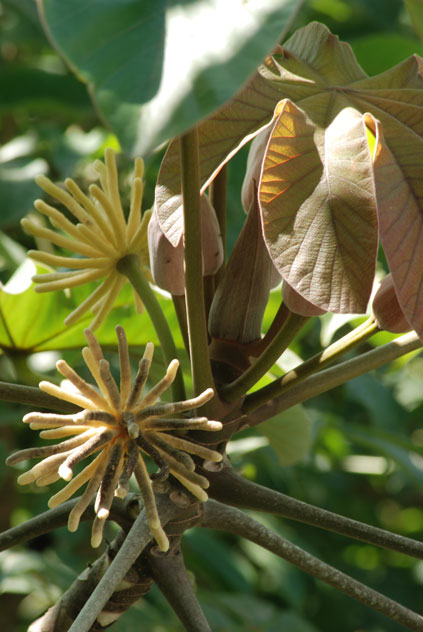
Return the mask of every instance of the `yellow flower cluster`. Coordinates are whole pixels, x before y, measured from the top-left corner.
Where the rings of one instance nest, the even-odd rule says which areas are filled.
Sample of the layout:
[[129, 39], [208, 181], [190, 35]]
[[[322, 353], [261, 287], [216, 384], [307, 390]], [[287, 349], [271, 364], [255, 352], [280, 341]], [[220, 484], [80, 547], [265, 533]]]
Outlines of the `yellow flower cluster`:
[[[190, 440], [186, 434], [180, 437], [180, 431], [198, 429], [212, 431], [221, 430], [222, 423], [202, 417], [180, 417], [181, 413], [197, 408], [213, 397], [213, 389], [208, 389], [196, 398], [173, 403], [157, 403], [160, 396], [173, 382], [179, 365], [177, 359], [171, 362], [164, 377], [142, 398], [142, 393], [148, 377], [154, 350], [152, 343], [147, 344], [135, 378], [132, 384], [128, 345], [123, 328], [118, 325], [117, 330], [120, 365], [120, 386], [115, 381], [92, 330], [85, 330], [88, 345], [82, 352], [84, 360], [98, 386], [98, 390], [84, 380], [62, 359], [57, 364], [57, 369], [67, 380], [67, 385], [60, 387], [45, 381], [40, 383], [40, 389], [52, 395], [81, 407], [82, 411], [73, 415], [30, 413], [23, 418], [32, 429], [41, 430], [40, 436], [46, 439], [66, 439], [54, 445], [25, 449], [9, 456], [7, 463], [12, 465], [30, 458], [42, 457], [41, 461], [19, 477], [18, 482], [23, 485], [33, 482], [42, 487], [63, 478], [68, 484], [49, 499], [49, 506], [54, 507], [67, 500], [84, 484], [88, 483], [85, 491], [70, 513], [68, 523], [69, 531], [76, 531], [82, 515], [95, 496], [95, 519], [93, 523], [91, 545], [96, 548], [101, 543], [105, 521], [108, 517], [114, 494], [123, 499], [129, 490], [129, 480], [133, 473], [141, 491], [152, 535], [162, 550], [168, 550], [169, 542], [160, 522], [151, 481], [141, 454], [148, 454], [160, 469], [150, 478], [164, 480], [171, 474], [192, 494], [203, 502], [207, 499], [208, 480], [195, 471], [195, 463], [191, 455], [219, 463], [222, 458], [220, 453]], [[87, 457], [96, 454], [95, 458], [73, 478], [73, 467]]]
[[[149, 262], [147, 239], [147, 229], [150, 211], [141, 216], [144, 165], [141, 158], [136, 158], [131, 189], [130, 209], [127, 220], [123, 211], [118, 186], [118, 177], [115, 155], [111, 148], [105, 150], [105, 162], [95, 161], [94, 166], [99, 175], [101, 187], [93, 183], [89, 188], [90, 197], [86, 195], [73, 179], [65, 179], [65, 189], [53, 184], [46, 176], [39, 176], [35, 181], [49, 195], [62, 204], [78, 222], [72, 222], [60, 211], [42, 200], [35, 201], [35, 208], [48, 218], [54, 230], [45, 227], [32, 219], [26, 218], [21, 221], [26, 232], [49, 241], [56, 245], [77, 255], [76, 257], [58, 255], [34, 250], [29, 251], [30, 257], [34, 260], [63, 270], [34, 276], [33, 281], [39, 284], [35, 291], [44, 292], [72, 288], [88, 282], [103, 279], [101, 283], [65, 320], [66, 325], [74, 323], [89, 310], [96, 315], [90, 326], [94, 331], [104, 320], [127, 279], [116, 270], [117, 262], [128, 254], [139, 255], [142, 265], [147, 266]], [[138, 295], [134, 293], [136, 310], [141, 312], [143, 307]]]

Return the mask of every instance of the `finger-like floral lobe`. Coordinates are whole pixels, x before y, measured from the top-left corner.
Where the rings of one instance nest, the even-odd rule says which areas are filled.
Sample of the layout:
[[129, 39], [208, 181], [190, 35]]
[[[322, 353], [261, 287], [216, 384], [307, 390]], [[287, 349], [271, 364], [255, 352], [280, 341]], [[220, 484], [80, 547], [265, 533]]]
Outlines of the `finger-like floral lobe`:
[[[54, 507], [67, 500], [86, 483], [86, 489], [69, 515], [68, 527], [71, 532], [76, 530], [82, 515], [93, 499], [96, 517], [93, 522], [91, 543], [94, 548], [101, 544], [105, 521], [108, 517], [114, 495], [123, 498], [128, 494], [130, 477], [134, 475], [142, 495], [152, 535], [162, 550], [167, 550], [169, 542], [160, 522], [151, 480], [165, 480], [171, 475], [201, 502], [207, 500], [208, 479], [196, 472], [195, 456], [215, 463], [221, 461], [222, 454], [190, 440], [188, 432], [181, 436], [180, 431], [198, 430], [215, 431], [221, 429], [222, 423], [202, 417], [186, 417], [181, 414], [194, 409], [213, 398], [213, 389], [208, 389], [198, 396], [188, 400], [170, 403], [158, 402], [160, 395], [173, 383], [179, 364], [176, 359], [171, 362], [164, 377], [143, 396], [153, 356], [153, 343], [147, 344], [135, 378], [132, 383], [128, 346], [123, 327], [117, 326], [120, 367], [120, 381], [119, 386], [112, 375], [109, 364], [91, 330], [85, 330], [88, 346], [83, 349], [84, 360], [98, 387], [92, 386], [82, 378], [62, 359], [57, 364], [57, 368], [67, 381], [60, 387], [48, 382], [40, 382], [40, 388], [45, 392], [81, 407], [82, 411], [72, 415], [30, 413], [23, 418], [35, 430], [41, 430], [40, 437], [47, 439], [64, 439], [58, 443], [46, 446], [21, 450], [7, 458], [7, 464], [12, 465], [31, 458], [43, 459], [17, 479], [20, 484], [36, 483], [40, 487], [62, 479], [69, 483], [49, 499], [49, 506]], [[148, 455], [158, 467], [158, 471], [149, 476], [142, 453]], [[74, 467], [90, 455], [94, 458], [74, 477]]]
[[[65, 214], [42, 200], [36, 200], [35, 209], [48, 218], [53, 230], [32, 219], [26, 218], [21, 222], [25, 231], [37, 237], [44, 239], [76, 256], [68, 256], [33, 250], [28, 253], [33, 260], [61, 270], [56, 272], [35, 275], [32, 280], [37, 283], [36, 292], [44, 292], [71, 288], [93, 281], [102, 281], [96, 288], [65, 320], [66, 325], [74, 323], [89, 310], [96, 316], [90, 326], [94, 330], [104, 321], [126, 280], [116, 269], [118, 261], [130, 253], [139, 256], [143, 271], [151, 279], [147, 266], [149, 261], [147, 239], [147, 229], [150, 213], [141, 214], [144, 164], [141, 158], [136, 158], [133, 175], [129, 212], [126, 220], [120, 197], [115, 153], [108, 147], [105, 152], [105, 162], [95, 161], [94, 166], [101, 184], [91, 184], [88, 196], [80, 188], [73, 179], [66, 179], [63, 188], [55, 184], [44, 176], [39, 176], [35, 181], [48, 195], [64, 206], [74, 221], [70, 221]], [[137, 311], [142, 311], [143, 307], [138, 295], [134, 294]]]

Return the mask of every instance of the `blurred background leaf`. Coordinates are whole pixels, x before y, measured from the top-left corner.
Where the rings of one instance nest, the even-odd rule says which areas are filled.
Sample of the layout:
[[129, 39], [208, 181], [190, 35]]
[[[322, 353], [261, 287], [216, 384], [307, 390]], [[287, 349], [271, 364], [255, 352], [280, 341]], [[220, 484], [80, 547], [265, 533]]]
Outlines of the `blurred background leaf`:
[[[231, 459], [235, 468], [247, 478], [307, 502], [421, 540], [423, 531], [421, 483], [415, 477], [422, 472], [423, 434], [423, 358], [419, 354], [311, 400], [304, 407], [310, 422], [309, 448], [295, 465], [282, 467], [267, 438], [253, 430], [243, 431], [231, 444]], [[120, 147], [116, 137], [100, 122], [83, 85], [67, 68], [50, 46], [40, 26], [33, 0], [3, 0], [0, 6], [0, 141], [3, 148], [25, 143], [21, 152], [1, 161], [2, 166], [19, 159], [18, 170], [36, 160], [55, 182], [72, 175], [84, 188], [94, 180], [90, 162], [103, 156], [104, 146]], [[316, 581], [252, 544], [222, 533], [193, 529], [182, 541], [187, 563], [213, 631], [360, 632], [401, 632], [403, 628]], [[0, 609], [4, 632], [26, 632], [30, 621], [55, 599], [95, 556], [88, 545], [90, 525], [84, 523], [74, 535], [62, 528], [2, 557]], [[351, 44], [366, 73], [381, 72], [398, 63], [411, 52], [422, 53], [403, 0], [307, 0], [297, 18], [293, 28], [317, 19]], [[257, 514], [253, 516], [307, 550], [418, 611], [423, 587], [423, 562], [381, 550], [295, 522]], [[85, 343], [82, 330], [89, 319], [66, 331], [62, 319], [88, 289], [78, 292], [37, 295], [28, 287], [14, 295], [1, 292], [0, 304], [12, 334], [23, 348], [31, 369], [49, 379], [56, 379], [57, 351], [82, 371], [81, 346]], [[16, 187], [0, 197], [0, 278], [5, 284], [24, 260], [24, 253], [34, 242], [21, 231], [18, 220], [32, 208], [31, 196], [40, 197], [39, 189], [13, 205], [22, 192]], [[17, 524], [47, 509], [47, 493], [41, 489], [34, 491], [16, 485], [16, 471], [0, 464], [1, 529]], [[182, 632], [182, 627], [158, 590], [154, 589], [127, 612], [115, 627], [120, 632]], [[145, 341], [155, 335], [145, 316], [132, 317], [130, 292], [123, 291], [120, 303], [98, 334], [116, 371], [114, 324], [124, 322], [134, 346], [134, 364]], [[336, 323], [329, 317], [310, 319], [291, 347], [297, 358], [307, 358], [360, 322], [355, 316]], [[36, 434], [21, 422], [28, 407], [0, 403], [0, 463], [12, 450], [33, 445]], [[228, 242], [231, 249], [245, 217], [239, 199], [247, 151], [245, 147], [228, 166]], [[0, 355], [0, 379], [15, 379], [21, 368], [13, 354], [15, 347], [6, 335], [3, 320], [0, 338], [6, 352]], [[146, 158], [144, 209], [150, 208], [162, 152]], [[279, 288], [272, 292], [264, 322], [266, 331], [279, 306], [281, 295]], [[172, 305], [166, 298], [159, 296], [172, 328], [182, 347]], [[124, 186], [132, 168], [131, 162], [121, 155], [118, 160]], [[364, 347], [370, 349], [392, 339], [392, 335], [380, 333]], [[163, 363], [157, 351], [151, 379], [163, 375]], [[116, 530], [108, 525], [109, 540]]]

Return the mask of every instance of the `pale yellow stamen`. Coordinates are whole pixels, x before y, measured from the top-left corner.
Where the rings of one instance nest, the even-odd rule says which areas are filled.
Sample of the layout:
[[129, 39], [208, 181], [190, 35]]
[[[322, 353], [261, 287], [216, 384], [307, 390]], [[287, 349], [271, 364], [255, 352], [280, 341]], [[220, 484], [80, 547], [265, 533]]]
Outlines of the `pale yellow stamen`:
[[[170, 444], [179, 450], [183, 450], [190, 453], [210, 461], [214, 462], [218, 462], [222, 461], [222, 454], [216, 451], [199, 444], [194, 443], [177, 436], [172, 435], [168, 433], [163, 435], [166, 442]], [[156, 437], [159, 433], [156, 433]]]
[[100, 253], [95, 249], [80, 241], [75, 241], [52, 230], [41, 226], [35, 222], [27, 218], [21, 219], [21, 224], [25, 231], [33, 235], [47, 240], [61, 247], [88, 257], [97, 257]]
[[70, 392], [66, 391], [58, 386], [47, 381], [43, 381], [39, 383], [39, 388], [45, 392], [53, 396], [77, 405], [84, 409], [95, 410], [96, 406], [89, 400], [81, 395], [75, 392]]
[[116, 236], [111, 229], [103, 213], [96, 206], [87, 195], [85, 195], [79, 187], [71, 178], [65, 180], [65, 185], [72, 194], [89, 213], [108, 241], [115, 246], [119, 244]]
[[118, 340], [119, 357], [120, 365], [120, 395], [122, 408], [124, 407], [128, 398], [131, 388], [131, 369], [130, 365], [128, 344], [124, 330], [121, 326], [116, 326], [116, 332]]
[[140, 456], [138, 462], [134, 470], [135, 475], [142, 494], [148, 522], [152, 533], [162, 551], [167, 551], [169, 548], [169, 541], [161, 526], [160, 519], [157, 510], [154, 494], [149, 476], [142, 458]]

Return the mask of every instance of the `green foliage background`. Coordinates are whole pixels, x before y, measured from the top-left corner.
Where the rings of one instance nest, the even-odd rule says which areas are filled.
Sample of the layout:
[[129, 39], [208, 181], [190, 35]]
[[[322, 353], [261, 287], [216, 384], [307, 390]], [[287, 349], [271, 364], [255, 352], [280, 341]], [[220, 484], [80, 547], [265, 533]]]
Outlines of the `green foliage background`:
[[[20, 269], [20, 277], [0, 292], [0, 379], [33, 384], [38, 382], [38, 372], [53, 378], [57, 349], [78, 369], [83, 323], [66, 330], [62, 320], [79, 298], [77, 291], [71, 295], [35, 295], [28, 286], [28, 270], [20, 268], [32, 240], [20, 230], [19, 219], [29, 212], [39, 192], [32, 178], [42, 172], [59, 181], [72, 174], [85, 185], [93, 177], [88, 165], [94, 158], [102, 157], [105, 146], [118, 147], [117, 139], [102, 125], [83, 85], [71, 74], [47, 42], [31, 0], [12, 0], [0, 3], [0, 279], [4, 284]], [[359, 379], [311, 401], [306, 407], [311, 421], [307, 454], [295, 465], [283, 467], [284, 447], [289, 441], [289, 419], [282, 434], [274, 426], [261, 435], [254, 431], [245, 432], [231, 443], [231, 461], [246, 477], [310, 503], [421, 540], [423, 532], [422, 491], [423, 437], [423, 358], [417, 357]], [[186, 560], [213, 631], [270, 632], [284, 630], [291, 632], [399, 632], [400, 627], [307, 576], [254, 545], [231, 537], [197, 529], [183, 537]], [[20, 632], [61, 594], [92, 557], [85, 524], [75, 535], [63, 529], [32, 542], [27, 549], [15, 549], [0, 555], [0, 609], [4, 631]], [[299, 13], [291, 30], [312, 20], [319, 20], [351, 45], [360, 63], [369, 75], [382, 72], [422, 48], [411, 27], [404, 4], [399, 0], [308, 0]], [[423, 563], [300, 524], [261, 516], [262, 520], [305, 549], [413, 609], [419, 610], [423, 585]], [[16, 473], [0, 465], [1, 523], [2, 530], [46, 509], [46, 493], [16, 489]], [[115, 627], [121, 632], [136, 630], [177, 632], [181, 627], [159, 593], [155, 589], [126, 614]], [[113, 328], [116, 321], [125, 326], [136, 357], [136, 346], [156, 338], [146, 316], [133, 318], [124, 292], [112, 315], [99, 331], [101, 342], [112, 351], [115, 346]], [[24, 406], [1, 404], [0, 411], [0, 461], [13, 449], [25, 447], [34, 441], [34, 433], [21, 425]], [[346, 322], [328, 315], [309, 324], [296, 342], [295, 352], [305, 358], [320, 348], [321, 343], [345, 332]], [[247, 152], [243, 149], [229, 165], [229, 245], [233, 244], [243, 219], [239, 196]], [[154, 184], [162, 155], [160, 151], [147, 158], [144, 210], [152, 205]], [[275, 292], [265, 315], [267, 327], [280, 299]], [[178, 331], [171, 305], [162, 300], [173, 331]], [[129, 175], [130, 161], [120, 156], [123, 178]], [[386, 343], [387, 335], [379, 334], [372, 345]], [[277, 452], [267, 444], [269, 435]], [[163, 370], [158, 361], [154, 371]]]

